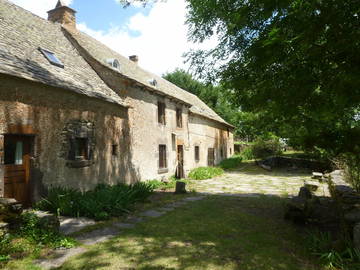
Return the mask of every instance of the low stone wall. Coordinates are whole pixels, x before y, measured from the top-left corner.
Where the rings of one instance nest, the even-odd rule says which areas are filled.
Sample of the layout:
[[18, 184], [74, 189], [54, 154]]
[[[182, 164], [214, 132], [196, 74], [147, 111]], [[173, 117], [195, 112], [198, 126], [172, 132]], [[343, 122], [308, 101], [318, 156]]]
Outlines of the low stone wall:
[[260, 165], [265, 165], [268, 169], [279, 168], [289, 168], [302, 169], [306, 169], [314, 171], [321, 171], [323, 172], [329, 169], [329, 167], [327, 164], [314, 160], [308, 159], [296, 158], [277, 156], [272, 156], [274, 157], [269, 157], [259, 162]]
[[292, 198], [286, 207], [285, 218], [293, 221], [297, 223], [308, 224], [314, 224], [329, 228], [331, 227], [336, 228], [337, 232], [341, 233], [344, 229], [348, 231], [352, 237], [355, 247], [360, 250], [360, 194], [353, 189], [345, 182], [341, 171], [337, 170], [327, 175], [331, 197], [317, 197], [312, 194], [311, 189], [316, 187], [305, 186], [301, 188], [297, 197]]

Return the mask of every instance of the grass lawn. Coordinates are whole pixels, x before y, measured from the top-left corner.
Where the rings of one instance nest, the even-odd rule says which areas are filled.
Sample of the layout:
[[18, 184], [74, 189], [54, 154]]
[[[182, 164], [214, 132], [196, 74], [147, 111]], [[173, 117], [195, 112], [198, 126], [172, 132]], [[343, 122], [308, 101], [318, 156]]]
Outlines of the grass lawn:
[[304, 241], [305, 235], [301, 233], [292, 225], [285, 222], [282, 217], [283, 198], [275, 197], [245, 198], [213, 196], [177, 209], [160, 218], [150, 219], [144, 223], [138, 224], [135, 228], [124, 232], [112, 240], [101, 244], [89, 247], [87, 252], [72, 259], [62, 266], [60, 270], [84, 269], [88, 270], [95, 269], [123, 270], [128, 269], [146, 269], [150, 270], [161, 269], [207, 269], [282, 270], [302, 270], [321, 269], [305, 251]]

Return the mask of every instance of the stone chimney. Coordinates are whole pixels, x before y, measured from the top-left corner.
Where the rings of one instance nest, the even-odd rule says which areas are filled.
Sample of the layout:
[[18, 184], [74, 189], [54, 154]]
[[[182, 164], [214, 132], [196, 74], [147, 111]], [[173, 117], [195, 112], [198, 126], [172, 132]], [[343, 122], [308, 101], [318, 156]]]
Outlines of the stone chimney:
[[129, 56], [129, 59], [135, 63], [137, 64], [139, 60], [139, 57], [136, 55], [133, 55]]
[[55, 9], [48, 11], [48, 20], [52, 22], [56, 22], [73, 29], [76, 29], [76, 11], [70, 8], [63, 3], [63, 1], [59, 0], [55, 8]]

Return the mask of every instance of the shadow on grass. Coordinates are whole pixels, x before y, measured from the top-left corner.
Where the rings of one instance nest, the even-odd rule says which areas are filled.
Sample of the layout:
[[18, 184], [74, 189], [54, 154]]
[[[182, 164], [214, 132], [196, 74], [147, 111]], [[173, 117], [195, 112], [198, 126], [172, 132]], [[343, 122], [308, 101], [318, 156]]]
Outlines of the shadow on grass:
[[76, 269], [112, 269], [116, 270], [143, 269], [151, 270], [160, 269], [168, 270], [177, 269], [218, 269], [273, 270], [322, 269], [318, 266], [313, 264], [305, 251], [304, 245], [305, 235], [297, 228], [283, 220], [283, 205], [287, 199], [271, 196], [251, 197], [255, 194], [248, 194], [249, 197], [236, 197], [210, 196], [201, 201], [192, 202], [175, 210], [159, 218], [149, 219], [144, 223], [139, 224], [133, 229], [124, 232], [117, 237], [105, 243], [91, 247], [89, 251], [72, 259], [59, 269], [65, 270]]

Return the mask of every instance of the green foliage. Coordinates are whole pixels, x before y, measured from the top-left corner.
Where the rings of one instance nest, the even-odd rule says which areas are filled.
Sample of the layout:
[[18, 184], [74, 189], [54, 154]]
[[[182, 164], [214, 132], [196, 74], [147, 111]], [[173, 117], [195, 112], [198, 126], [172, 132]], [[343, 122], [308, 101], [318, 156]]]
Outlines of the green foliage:
[[318, 256], [325, 266], [329, 269], [338, 270], [338, 269], [345, 270], [352, 270], [359, 269], [360, 265], [360, 251], [354, 248], [351, 241], [348, 237], [344, 237], [344, 239], [339, 239], [335, 242], [329, 232], [319, 232], [314, 233], [309, 233], [308, 238], [308, 248], [312, 254]]
[[242, 150], [240, 154], [243, 159], [246, 160], [251, 160], [255, 158], [251, 147], [247, 147], [243, 150]]
[[63, 236], [58, 232], [50, 228], [44, 227], [39, 218], [32, 212], [26, 212], [21, 215], [21, 219], [19, 221], [19, 227], [0, 238], [0, 266], [8, 262], [13, 258], [19, 259], [33, 254], [37, 254], [43, 247], [54, 248], [71, 248], [76, 245], [76, 241], [71, 238]]
[[355, 0], [340, 1], [336, 0], [319, 1], [293, 0], [272, 1], [266, 0], [236, 0], [222, 1], [206, 0], [202, 1], [188, 0], [188, 22], [191, 40], [201, 42], [216, 35], [219, 41], [217, 46], [207, 51], [190, 51], [187, 57], [196, 74], [208, 79], [218, 81], [227, 89], [234, 91], [234, 101], [242, 111], [256, 114], [266, 128], [283, 138], [289, 138], [304, 150], [311, 149], [316, 146], [329, 152], [333, 155], [346, 152], [360, 153], [360, 147], [360, 106], [360, 64], [360, 55], [359, 1]]
[[139, 182], [132, 185], [119, 184], [112, 186], [102, 184], [97, 186], [94, 190], [83, 193], [82, 192], [66, 188], [58, 187], [50, 189], [48, 197], [40, 201], [36, 206], [39, 210], [45, 210], [60, 215], [77, 217], [82, 216], [96, 219], [97, 220], [106, 220], [113, 216], [119, 216], [130, 211], [132, 206], [136, 203], [144, 200], [149, 197], [154, 188], [154, 183], [147, 183]]
[[238, 155], [235, 155], [231, 157], [222, 161], [221, 162], [219, 165], [222, 169], [231, 169], [236, 168], [241, 164], [242, 160], [242, 156]]
[[254, 158], [265, 158], [271, 156], [278, 155], [282, 153], [282, 147], [280, 142], [278, 138], [269, 138], [271, 139], [258, 138], [249, 148]]
[[21, 215], [21, 226], [17, 232], [18, 236], [24, 237], [30, 241], [38, 244], [39, 245], [47, 245], [54, 248], [62, 247], [69, 248], [75, 246], [75, 241], [70, 238], [65, 237], [53, 230], [49, 228], [45, 228], [41, 225], [40, 220], [33, 212], [27, 212]]
[[344, 175], [345, 179], [356, 191], [360, 192], [360, 156], [355, 154], [349, 153], [345, 154], [344, 154], [339, 158], [338, 165], [338, 166], [344, 170]]
[[189, 177], [190, 179], [199, 180], [203, 180], [212, 178], [218, 176], [222, 175], [224, 173], [223, 169], [222, 169], [218, 167], [201, 167], [194, 169], [189, 173]]

